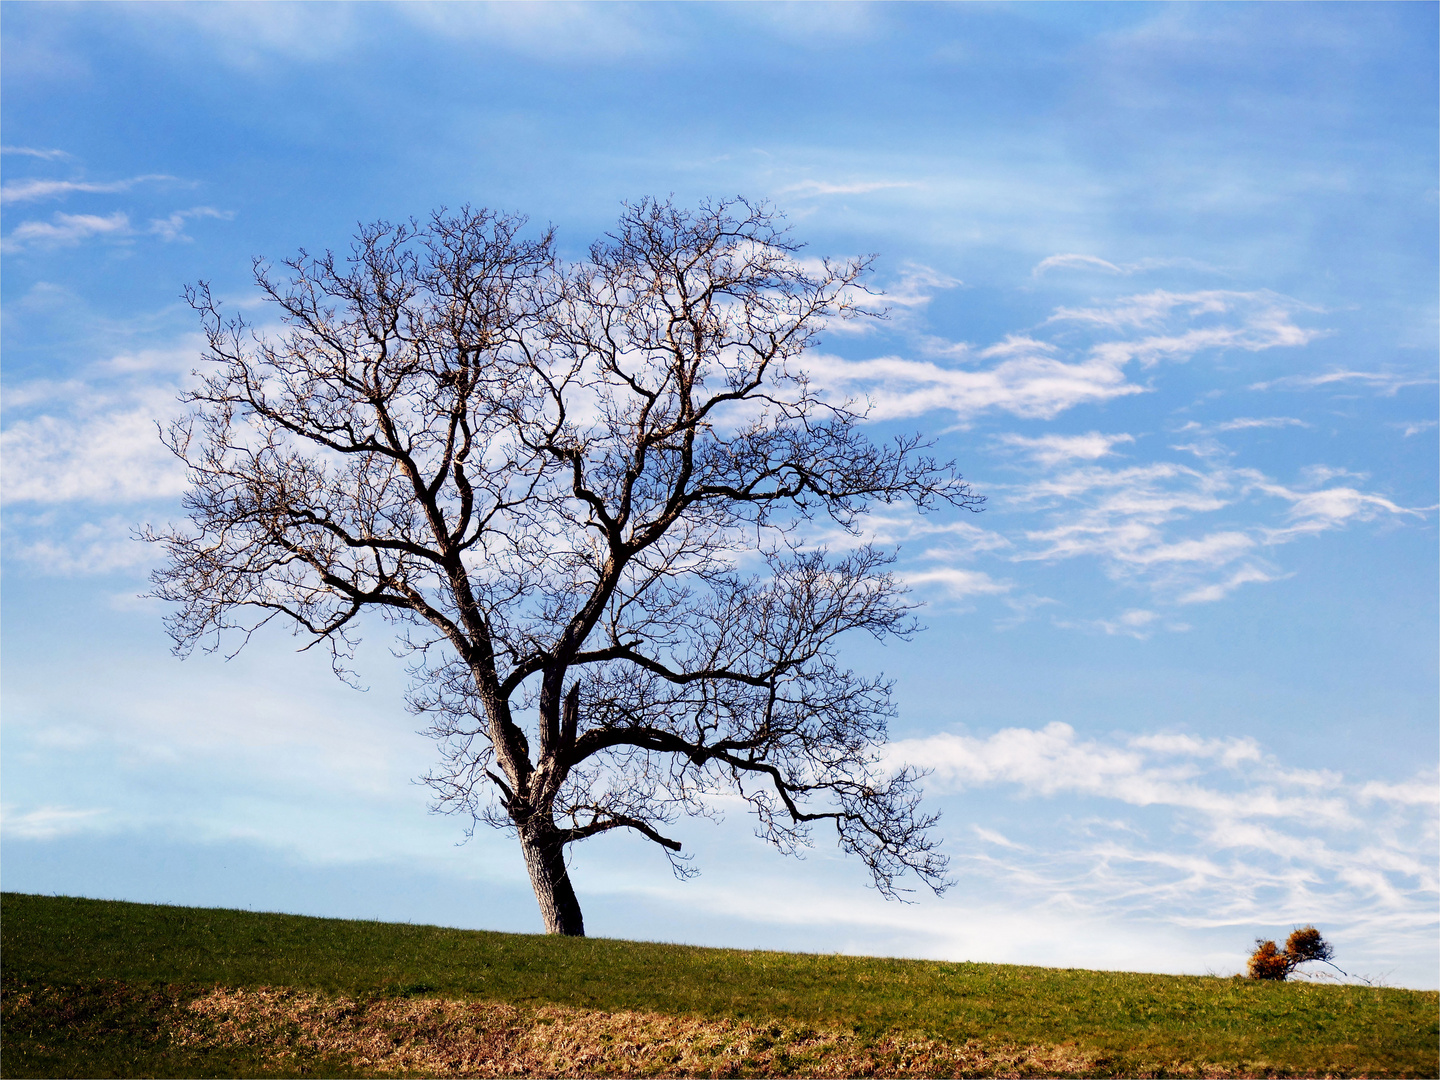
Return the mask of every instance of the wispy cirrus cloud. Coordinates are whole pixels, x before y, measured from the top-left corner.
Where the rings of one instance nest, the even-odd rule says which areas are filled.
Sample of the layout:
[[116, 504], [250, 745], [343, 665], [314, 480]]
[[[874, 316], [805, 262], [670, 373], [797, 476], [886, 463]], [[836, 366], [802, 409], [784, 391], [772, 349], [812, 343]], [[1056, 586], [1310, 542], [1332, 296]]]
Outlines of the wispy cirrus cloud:
[[[162, 444], [156, 426], [180, 410], [177, 394], [181, 380], [201, 350], [198, 335], [186, 335], [164, 347], [129, 350], [91, 364], [82, 379], [21, 381], [5, 385], [3, 403], [7, 420], [0, 434], [0, 501], [9, 506], [53, 507], [68, 503], [114, 505], [177, 496], [184, 488], [184, 469]], [[99, 538], [77, 534], [64, 542], [71, 555], [67, 564], [71, 570]], [[37, 542], [61, 543], [59, 535], [47, 530], [43, 535], [12, 537], [10, 541], [32, 549]]]
[[233, 220], [234, 211], [221, 211], [209, 206], [199, 206], [187, 210], [177, 211], [162, 219], [151, 219], [148, 231], [166, 241], [187, 241], [191, 239], [184, 231], [186, 222], [199, 219]]
[[[872, 419], [887, 420], [939, 411], [951, 411], [962, 425], [985, 413], [1006, 413], [1026, 419], [1051, 419], [1075, 407], [1146, 392], [1148, 387], [1129, 378], [1131, 364], [1149, 368], [1163, 361], [1184, 363], [1200, 353], [1237, 349], [1251, 352], [1304, 345], [1322, 333], [1296, 324], [1295, 316], [1309, 307], [1270, 292], [1205, 291], [1180, 294], [1159, 290], [1082, 308], [1060, 307], [1033, 332], [1013, 334], [983, 349], [926, 338], [919, 342], [926, 353], [953, 358], [950, 363], [893, 356], [854, 361], [821, 354], [808, 359], [809, 370], [819, 385], [869, 401]], [[905, 293], [905, 306], [918, 309], [936, 289], [958, 284], [952, 279], [932, 280], [916, 274]], [[1077, 332], [1090, 337], [1089, 344], [1073, 342]]]
[[960, 279], [920, 263], [911, 262], [904, 264], [897, 276], [886, 282], [884, 290], [884, 302], [892, 309], [896, 306], [908, 310], [922, 309], [931, 302], [937, 291], [954, 288], [964, 284]]
[[1224, 469], [1192, 466], [1162, 461], [1111, 468], [1092, 466], [1075, 467], [1039, 477], [1010, 489], [1006, 497], [1019, 507], [1050, 511], [1054, 522], [1050, 528], [1029, 530], [1026, 535], [1032, 548], [1018, 558], [1038, 560], [1064, 559], [1084, 554], [1098, 555], [1122, 565], [1137, 566], [1196, 561], [1212, 565], [1226, 562], [1237, 553], [1254, 546], [1254, 541], [1239, 532], [1224, 530], [1200, 539], [1168, 540], [1162, 527], [1172, 522], [1222, 510], [1243, 493], [1242, 480]]
[[121, 240], [143, 235], [157, 236], [165, 242], [187, 241], [191, 239], [185, 232], [186, 222], [201, 219], [232, 220], [234, 211], [221, 211], [207, 205], [175, 212], [164, 218], [151, 219], [144, 229], [135, 228], [126, 212], [118, 211], [105, 215], [56, 213], [49, 222], [29, 221], [21, 223], [0, 244], [0, 250], [11, 253], [31, 248], [71, 247], [95, 238]]
[[[1113, 581], [1148, 592], [1149, 602], [1108, 617], [1054, 616], [1057, 625], [1136, 637], [1188, 627], [1164, 614], [1166, 607], [1218, 602], [1241, 588], [1288, 577], [1275, 558], [1278, 545], [1367, 521], [1423, 519], [1426, 512], [1364, 488], [1354, 477], [1310, 469], [1288, 484], [1253, 468], [1238, 467], [1220, 437], [1238, 432], [1308, 428], [1310, 423], [1295, 416], [1242, 416], [1216, 421], [1183, 423], [1177, 431], [1202, 437], [1157, 453], [1131, 432], [996, 433], [988, 444], [1022, 479], [985, 484], [992, 508], [1004, 514], [1005, 526], [991, 531], [1005, 544], [985, 549], [931, 544], [920, 554], [907, 552], [906, 582], [938, 599], [998, 597], [1013, 609], [1028, 590], [995, 568], [997, 563], [1056, 565], [1076, 559], [1092, 559]], [[1314, 308], [1269, 291], [1206, 290], [1183, 292], [1155, 290], [1086, 306], [1061, 307], [1029, 333], [1015, 333], [988, 347], [950, 345], [952, 362], [891, 356], [855, 361], [822, 354], [811, 358], [810, 372], [818, 386], [851, 395], [876, 420], [892, 420], [937, 411], [951, 411], [963, 428], [987, 413], [1049, 421], [1070, 410], [1147, 392], [1155, 386], [1132, 379], [1132, 371], [1166, 362], [1184, 362], [1202, 353], [1301, 347], [1323, 334], [1296, 321]], [[920, 311], [934, 291], [957, 284], [946, 277], [916, 273], [905, 293], [908, 310]]]
[[997, 595], [1009, 593], [1013, 587], [1013, 583], [995, 580], [986, 572], [954, 566], [945, 566], [922, 570], [906, 570], [897, 574], [898, 579], [906, 585], [941, 593], [949, 600], [963, 600], [982, 595]]
[[1394, 396], [1400, 389], [1411, 386], [1434, 385], [1437, 381], [1436, 377], [1394, 372], [1372, 372], [1345, 370], [1336, 370], [1316, 375], [1292, 376], [1251, 384], [1250, 390], [1290, 389], [1299, 390], [1348, 384], [1372, 389], [1386, 396]]
[[1183, 604], [1211, 603], [1220, 601], [1242, 586], [1248, 584], [1262, 584], [1277, 580], [1286, 575], [1272, 573], [1257, 566], [1249, 565], [1241, 568], [1222, 580], [1198, 586], [1180, 595], [1176, 603]]
[[1033, 437], [1010, 433], [998, 436], [996, 441], [1004, 448], [1019, 450], [1042, 465], [1051, 467], [1077, 460], [1094, 460], [1113, 454], [1116, 446], [1134, 442], [1134, 436], [1124, 433], [1109, 435], [1093, 431], [1079, 435], [1065, 435], [1055, 434]]
[[63, 197], [73, 193], [116, 193], [128, 191], [135, 185], [148, 182], [175, 181], [176, 177], [165, 174], [147, 174], [126, 179], [106, 182], [41, 179], [31, 179], [9, 182], [0, 187], [0, 203], [29, 202]]
[[46, 149], [22, 146], [2, 146], [0, 150], [0, 154], [23, 156], [49, 161], [69, 159], [72, 155], [60, 149]]
[[26, 810], [10, 805], [0, 806], [0, 834], [17, 839], [32, 840], [47, 840], [66, 835], [103, 828], [108, 811], [103, 809], [86, 809], [53, 805], [41, 806]]
[[860, 520], [858, 533], [853, 533], [835, 526], [829, 528], [817, 527], [811, 535], [814, 543], [830, 550], [847, 550], [862, 544], [877, 544], [883, 546], [924, 544], [928, 552], [961, 552], [971, 555], [1008, 549], [1012, 546], [1011, 541], [991, 530], [977, 525], [971, 520], [944, 520], [880, 508]]
[[1125, 297], [1114, 302], [1087, 307], [1059, 307], [1047, 322], [1079, 324], [1114, 333], [1148, 331], [1138, 338], [1124, 337], [1095, 345], [1097, 351], [1119, 363], [1137, 361], [1147, 367], [1163, 361], [1185, 361], [1200, 352], [1236, 349], [1253, 352], [1274, 348], [1304, 346], [1325, 332], [1300, 326], [1293, 320], [1299, 311], [1316, 311], [1313, 307], [1266, 290], [1251, 291], [1207, 290], [1184, 293], [1156, 290], [1147, 294]]
[[1129, 263], [1116, 263], [1091, 255], [1075, 253], [1062, 253], [1045, 258], [1032, 269], [1031, 277], [1039, 277], [1050, 271], [1059, 270], [1073, 270], [1096, 271], [1112, 275], [1127, 276], [1156, 269], [1181, 268], [1214, 272], [1215, 268], [1189, 258], [1148, 258]]
[[35, 246], [44, 247], [74, 246], [86, 240], [96, 237], [118, 238], [132, 235], [134, 231], [127, 213], [117, 211], [107, 215], [81, 214], [76, 215], [56, 213], [50, 222], [28, 221], [17, 226], [3, 241], [3, 251], [12, 252]]
[[1150, 609], [1128, 609], [1114, 618], [1082, 619], [1053, 618], [1054, 625], [1061, 628], [1103, 633], [1110, 636], [1124, 636], [1142, 640], [1148, 639], [1161, 626], [1170, 631], [1182, 631], [1190, 629], [1186, 625], [1173, 623], [1163, 624], [1160, 615]]
[[1306, 428], [1312, 426], [1301, 419], [1290, 417], [1272, 417], [1256, 418], [1240, 417], [1232, 420], [1208, 424], [1191, 421], [1177, 429], [1181, 432], [1225, 432], [1256, 429], [1277, 429], [1289, 427]]
[[1440, 425], [1440, 421], [1432, 419], [1419, 421], [1405, 421], [1395, 422], [1391, 425], [1400, 429], [1404, 437], [1408, 438], [1433, 429]]
[[867, 194], [875, 191], [904, 188], [914, 188], [923, 186], [919, 182], [886, 180], [869, 181], [836, 182], [816, 180], [805, 180], [779, 188], [777, 193], [803, 196], [816, 196], [854, 194]]
[[69, 502], [118, 503], [177, 496], [184, 490], [184, 469], [159, 441], [155, 420], [175, 410], [174, 391], [154, 388], [115, 396], [92, 394], [76, 407], [32, 416], [9, 423], [0, 434], [0, 452], [3, 456], [3, 499], [5, 503], [57, 504]]
[[1336, 486], [1314, 491], [1297, 491], [1278, 485], [1266, 486], [1266, 491], [1290, 502], [1289, 524], [1280, 528], [1265, 530], [1266, 539], [1271, 543], [1282, 543], [1293, 539], [1339, 528], [1352, 522], [1368, 522], [1383, 517], [1408, 517], [1423, 520], [1426, 511], [1434, 508], [1409, 508], [1401, 506], [1385, 497], [1346, 486]]
[[[1367, 522], [1423, 522], [1435, 507], [1411, 507], [1364, 487], [1365, 476], [1319, 466], [1300, 469], [1295, 480], [1284, 483], [1257, 469], [1232, 465], [1230, 453], [1212, 438], [1193, 446], [1169, 447], [1188, 458], [1138, 460], [1140, 443], [1129, 433], [1025, 436], [1004, 432], [989, 443], [1019, 476], [1012, 482], [989, 481], [984, 488], [999, 519], [975, 530], [992, 538], [985, 546], [932, 544], [909, 559], [925, 568], [908, 579], [918, 588], [933, 588], [943, 598], [941, 569], [952, 566], [1011, 583], [996, 566], [1032, 564], [1055, 566], [1078, 560], [1092, 561], [1111, 581], [1149, 593], [1149, 603], [1112, 617], [1052, 616], [1056, 626], [1144, 638], [1159, 630], [1189, 629], [1164, 613], [1169, 609], [1219, 601], [1247, 585], [1275, 582], [1290, 576], [1277, 561], [1281, 545]], [[903, 530], [891, 529], [882, 542], [914, 541]], [[1214, 425], [1239, 431], [1250, 425]]]
[[[1014, 505], [1044, 511], [1052, 520], [1047, 527], [1028, 529], [1011, 560], [1054, 562], [1083, 557], [1097, 559], [1112, 577], [1154, 589], [1182, 604], [1216, 601], [1244, 584], [1276, 580], [1283, 575], [1269, 564], [1269, 548], [1307, 536], [1382, 517], [1424, 519], [1426, 510], [1401, 506], [1385, 496], [1331, 483], [1328, 475], [1313, 472], [1306, 480], [1313, 488], [1281, 484], [1255, 469], [1234, 467], [1223, 461], [1202, 459], [1194, 464], [1164, 461], [1115, 467], [1088, 465], [1058, 470], [1007, 489], [1004, 496]], [[1276, 500], [1285, 505], [1279, 513], [1265, 508]]]
[[990, 830], [1004, 843], [980, 834], [957, 857], [968, 874], [981, 874], [1003, 886], [1046, 895], [1059, 888], [1080, 907], [1101, 906], [1139, 917], [1163, 917], [1194, 926], [1251, 925], [1323, 920], [1338, 933], [1363, 930], [1379, 938], [1434, 940], [1439, 883], [1431, 851], [1440, 834], [1440, 780], [1431, 769], [1401, 781], [1356, 781], [1334, 771], [1287, 767], [1250, 737], [1201, 737], [1176, 731], [1086, 738], [1061, 721], [1038, 728], [1010, 727], [985, 736], [947, 733], [890, 744], [888, 758], [930, 768], [927, 790], [934, 795], [985, 792], [985, 806], [1000, 807], [1004, 798], [1055, 802], [1045, 828]]
[[999, 411], [1025, 418], [1050, 419], [1076, 406], [1144, 392], [1144, 387], [1127, 382], [1122, 366], [1098, 357], [1071, 363], [1057, 356], [1057, 347], [1033, 339], [1015, 337], [978, 355], [993, 364], [979, 369], [949, 367], [929, 361], [917, 361], [894, 356], [853, 362], [826, 355], [809, 358], [808, 369], [817, 382], [868, 400], [871, 419], [888, 420], [922, 415], [934, 411], [952, 411], [962, 422], [986, 412]]

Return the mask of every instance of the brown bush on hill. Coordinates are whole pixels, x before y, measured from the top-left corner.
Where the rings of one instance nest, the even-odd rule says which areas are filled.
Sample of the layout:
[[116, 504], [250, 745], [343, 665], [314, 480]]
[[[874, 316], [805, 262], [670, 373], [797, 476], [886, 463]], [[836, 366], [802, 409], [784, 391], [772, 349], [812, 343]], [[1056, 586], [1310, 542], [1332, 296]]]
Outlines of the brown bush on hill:
[[1280, 950], [1273, 940], [1256, 939], [1257, 948], [1248, 960], [1248, 974], [1251, 979], [1284, 981], [1300, 964], [1312, 961], [1329, 962], [1333, 955], [1333, 947], [1325, 941], [1318, 930], [1311, 925], [1293, 931], [1287, 940], [1284, 950]]

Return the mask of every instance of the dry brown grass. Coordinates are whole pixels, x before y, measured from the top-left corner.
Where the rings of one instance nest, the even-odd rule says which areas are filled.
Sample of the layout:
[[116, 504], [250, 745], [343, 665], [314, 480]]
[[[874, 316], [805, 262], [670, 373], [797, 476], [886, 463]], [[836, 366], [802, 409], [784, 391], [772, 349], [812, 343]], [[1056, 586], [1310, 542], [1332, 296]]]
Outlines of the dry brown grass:
[[[649, 1011], [615, 1011], [436, 997], [355, 997], [279, 988], [227, 989], [102, 982], [83, 987], [12, 987], [3, 995], [7, 1042], [6, 1075], [63, 1076], [43, 1054], [55, 1038], [113, 1038], [122, 1027], [153, 1052], [135, 1059], [164, 1064], [165, 1073], [124, 1063], [104, 1075], [201, 1075], [186, 1064], [205, 1066], [204, 1075], [289, 1076], [305, 1075], [467, 1077], [1231, 1077], [1368, 1075], [1364, 1069], [1285, 1070], [1263, 1061], [1234, 1061], [1225, 1066], [1193, 1057], [1148, 1054], [1138, 1049], [1113, 1057], [1072, 1044], [1022, 1045], [992, 1040], [952, 1044], [900, 1030], [867, 1035], [841, 1029], [673, 1015]], [[29, 1039], [29, 1055], [16, 1056], [14, 1035], [30, 1028], [50, 1036]]]
[[893, 1035], [867, 1041], [849, 1033], [773, 1024], [768, 1026], [643, 1012], [608, 1012], [551, 1006], [521, 1009], [503, 1003], [425, 998], [362, 1001], [282, 989], [214, 990], [187, 1004], [189, 1019], [174, 1036], [182, 1045], [249, 1049], [278, 1064], [310, 1057], [345, 1061], [365, 1073], [487, 1077], [575, 1076], [650, 1077], [812, 1076], [817, 1077], [908, 1076], [1064, 1076], [1096, 1073], [1094, 1058], [1071, 1047], [948, 1046], [925, 1038]]

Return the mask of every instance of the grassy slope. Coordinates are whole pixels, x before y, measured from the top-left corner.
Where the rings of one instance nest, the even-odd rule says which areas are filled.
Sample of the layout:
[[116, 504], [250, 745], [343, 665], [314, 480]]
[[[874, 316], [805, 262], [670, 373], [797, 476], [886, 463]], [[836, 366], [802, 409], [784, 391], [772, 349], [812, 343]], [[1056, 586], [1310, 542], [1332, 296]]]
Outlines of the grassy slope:
[[1242, 1072], [1437, 1075], [1437, 995], [1432, 992], [973, 964], [709, 949], [598, 939], [577, 940], [210, 909], [182, 908], [5, 893], [0, 901], [0, 961], [8, 991], [22, 985], [80, 986], [113, 979], [134, 987], [158, 984], [297, 987], [361, 997], [420, 993], [501, 1001], [807, 1024], [871, 1035], [896, 1030], [919, 1033], [948, 1043], [1073, 1044], [1106, 1055], [1116, 1072], [1136, 1071], [1153, 1063], [1206, 1062]]

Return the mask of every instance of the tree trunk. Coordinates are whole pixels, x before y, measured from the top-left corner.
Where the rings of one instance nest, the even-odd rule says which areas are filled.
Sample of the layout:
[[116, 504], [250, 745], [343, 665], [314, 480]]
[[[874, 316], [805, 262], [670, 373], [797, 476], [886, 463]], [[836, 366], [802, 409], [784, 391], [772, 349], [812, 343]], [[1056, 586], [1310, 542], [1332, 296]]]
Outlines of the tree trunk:
[[556, 839], [552, 830], [521, 829], [520, 842], [547, 934], [584, 936], [583, 917], [564, 862], [564, 845]]

